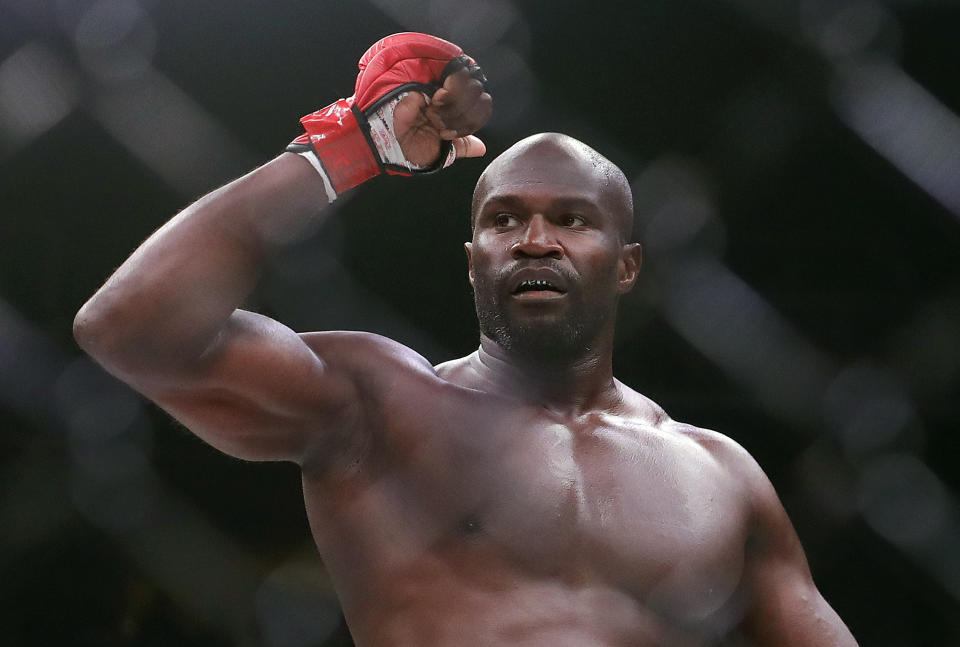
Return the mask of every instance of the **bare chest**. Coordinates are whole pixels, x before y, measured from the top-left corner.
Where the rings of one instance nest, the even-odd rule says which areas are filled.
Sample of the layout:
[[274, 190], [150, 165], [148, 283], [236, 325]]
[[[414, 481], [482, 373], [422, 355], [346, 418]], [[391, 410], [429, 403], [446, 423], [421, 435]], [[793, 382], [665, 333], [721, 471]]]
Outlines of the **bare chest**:
[[687, 621], [698, 621], [719, 610], [735, 589], [741, 574], [748, 517], [736, 483], [703, 447], [682, 435], [603, 416], [592, 416], [576, 421], [559, 421], [549, 416], [526, 413], [490, 417], [483, 428], [476, 429], [468, 422], [412, 456], [409, 492], [416, 498], [432, 497], [432, 508], [441, 528], [447, 528], [480, 554], [494, 555], [531, 576], [560, 579], [573, 586], [601, 583], [626, 592], [646, 606]]
[[[404, 609], [416, 608], [418, 613], [454, 605], [478, 618], [488, 608], [490, 618], [503, 617], [505, 595], [535, 584], [580, 601], [577, 591], [599, 591], [630, 602], [616, 613], [625, 626], [647, 617], [697, 631], [716, 626], [741, 579], [749, 521], [741, 486], [699, 441], [678, 429], [652, 426], [630, 419], [594, 414], [570, 421], [536, 408], [498, 407], [472, 396], [417, 398], [418, 408], [401, 392], [381, 433], [387, 440], [346, 479], [305, 482], [305, 501], [318, 548], [336, 580], [343, 605], [356, 617], [406, 617]], [[576, 609], [546, 606], [544, 618], [569, 617]], [[590, 613], [610, 612], [609, 605], [590, 606]], [[523, 609], [546, 603], [525, 599]]]

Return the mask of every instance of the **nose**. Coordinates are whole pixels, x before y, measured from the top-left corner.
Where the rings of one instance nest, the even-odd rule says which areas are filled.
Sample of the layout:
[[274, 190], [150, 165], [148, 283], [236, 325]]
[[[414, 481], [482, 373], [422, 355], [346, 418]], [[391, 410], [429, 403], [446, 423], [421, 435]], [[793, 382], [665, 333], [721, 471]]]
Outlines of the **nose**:
[[511, 252], [515, 258], [525, 257], [538, 258], [548, 258], [560, 259], [563, 255], [563, 248], [559, 243], [549, 222], [540, 214], [535, 214], [528, 222], [521, 236], [511, 247]]

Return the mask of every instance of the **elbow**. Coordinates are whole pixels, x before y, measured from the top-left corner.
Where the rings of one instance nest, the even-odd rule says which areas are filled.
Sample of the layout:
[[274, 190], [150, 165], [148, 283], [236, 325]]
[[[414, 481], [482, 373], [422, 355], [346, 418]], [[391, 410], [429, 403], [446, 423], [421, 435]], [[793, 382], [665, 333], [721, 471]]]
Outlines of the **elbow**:
[[102, 340], [107, 336], [105, 318], [94, 304], [95, 297], [82, 306], [74, 318], [72, 331], [75, 340], [80, 348], [92, 356], [96, 356], [97, 350], [102, 344]]
[[74, 318], [72, 331], [75, 341], [81, 349], [110, 371], [120, 369], [129, 362], [130, 349], [124, 340], [129, 340], [130, 334], [122, 323], [127, 319], [122, 312], [105, 307], [96, 295], [81, 307]]
[[185, 340], [163, 331], [163, 323], [143, 312], [150, 309], [142, 300], [119, 299], [110, 294], [98, 293], [80, 308], [74, 318], [72, 330], [75, 341], [82, 350], [110, 373], [129, 383], [149, 377], [155, 378], [167, 373], [181, 371], [190, 360], [199, 356], [207, 346], [199, 347], [190, 340]]
[[81, 348], [86, 351], [91, 344], [95, 333], [94, 331], [95, 327], [90, 310], [90, 303], [88, 300], [80, 309], [74, 317], [72, 330], [74, 339]]

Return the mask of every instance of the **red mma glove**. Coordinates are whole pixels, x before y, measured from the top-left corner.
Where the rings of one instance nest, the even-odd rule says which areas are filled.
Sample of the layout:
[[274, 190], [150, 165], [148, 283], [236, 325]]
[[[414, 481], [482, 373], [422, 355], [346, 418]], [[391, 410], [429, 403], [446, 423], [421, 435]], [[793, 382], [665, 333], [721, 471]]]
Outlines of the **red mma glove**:
[[449, 75], [467, 67], [472, 78], [486, 82], [479, 67], [454, 44], [426, 34], [408, 32], [387, 36], [376, 43], [360, 58], [355, 93], [301, 119], [306, 132], [291, 143], [285, 150], [305, 156], [322, 176], [329, 201], [343, 192], [381, 173], [408, 175], [434, 172], [452, 163], [456, 157], [450, 141], [442, 142], [440, 154], [433, 164], [422, 168], [405, 158], [393, 128], [393, 111], [407, 92], [421, 92], [428, 101]]

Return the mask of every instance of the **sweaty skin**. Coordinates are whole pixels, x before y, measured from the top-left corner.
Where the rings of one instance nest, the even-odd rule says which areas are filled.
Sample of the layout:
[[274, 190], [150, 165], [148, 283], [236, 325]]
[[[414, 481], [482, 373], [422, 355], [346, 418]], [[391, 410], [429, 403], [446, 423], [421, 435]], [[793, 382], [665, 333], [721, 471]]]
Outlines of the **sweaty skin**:
[[[288, 153], [195, 203], [151, 236], [80, 311], [75, 322], [76, 339], [101, 364], [163, 407], [211, 445], [244, 460], [292, 460], [302, 467], [305, 502], [315, 542], [335, 585], [355, 641], [361, 647], [447, 646], [648, 647], [728, 645], [825, 647], [855, 645], [853, 637], [814, 587], [801, 546], [767, 478], [744, 450], [722, 435], [672, 421], [659, 406], [614, 379], [610, 363], [617, 296], [632, 288], [640, 263], [640, 249], [629, 241], [629, 189], [618, 170], [576, 140], [548, 133], [522, 141], [495, 160], [481, 178], [474, 201], [474, 232], [466, 251], [483, 333], [476, 353], [435, 367], [409, 348], [376, 335], [353, 332], [295, 333], [274, 320], [238, 309], [280, 233], [306, 227], [326, 200], [316, 174], [306, 161]], [[469, 136], [490, 116], [489, 97], [463, 75], [450, 78], [429, 106], [412, 106], [410, 122], [395, 123], [399, 135], [429, 143], [442, 136], [482, 154], [482, 142]]]

